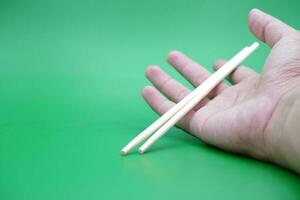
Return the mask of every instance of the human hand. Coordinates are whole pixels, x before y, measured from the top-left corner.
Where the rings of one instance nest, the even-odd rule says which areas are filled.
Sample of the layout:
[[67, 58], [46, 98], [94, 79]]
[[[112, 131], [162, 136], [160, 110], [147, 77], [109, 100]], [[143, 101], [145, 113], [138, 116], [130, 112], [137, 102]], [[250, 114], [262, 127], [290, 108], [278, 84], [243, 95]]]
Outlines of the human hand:
[[[294, 123], [300, 112], [300, 86], [300, 33], [296, 30], [271, 16], [254, 8], [249, 14], [249, 27], [253, 34], [262, 41], [267, 43], [271, 48], [271, 52], [266, 60], [262, 74], [258, 74], [246, 66], [240, 66], [229, 76], [232, 86], [221, 83], [203, 100], [179, 122], [177, 126], [201, 139], [205, 142], [227, 151], [248, 155], [258, 159], [274, 162], [294, 170], [300, 173], [300, 136], [298, 132], [300, 125]], [[187, 88], [172, 78], [157, 66], [151, 66], [147, 68], [146, 75], [156, 88], [148, 86], [143, 89], [142, 95], [154, 111], [161, 115], [167, 111], [190, 92]], [[207, 70], [180, 52], [175, 51], [168, 54], [168, 62], [192, 84], [196, 87], [211, 75]], [[215, 70], [220, 68], [226, 61], [219, 60], [214, 63]]]

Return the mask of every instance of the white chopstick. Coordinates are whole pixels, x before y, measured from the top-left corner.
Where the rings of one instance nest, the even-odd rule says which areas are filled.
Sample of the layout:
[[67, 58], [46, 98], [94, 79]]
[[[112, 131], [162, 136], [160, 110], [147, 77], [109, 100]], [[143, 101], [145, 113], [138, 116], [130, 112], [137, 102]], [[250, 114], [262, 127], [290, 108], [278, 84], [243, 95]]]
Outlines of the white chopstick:
[[156, 132], [139, 148], [139, 152], [142, 153], [146, 151], [152, 144], [162, 136], [173, 126], [199, 102], [217, 85], [227, 76], [246, 58], [260, 45], [256, 42], [249, 47], [246, 47], [243, 49], [230, 60], [210, 77], [210, 78], [205, 81], [192, 92], [174, 106], [146, 129], [137, 136], [121, 150], [121, 154], [125, 155], [133, 148], [138, 144], [148, 137], [155, 131], [160, 127], [162, 127]]

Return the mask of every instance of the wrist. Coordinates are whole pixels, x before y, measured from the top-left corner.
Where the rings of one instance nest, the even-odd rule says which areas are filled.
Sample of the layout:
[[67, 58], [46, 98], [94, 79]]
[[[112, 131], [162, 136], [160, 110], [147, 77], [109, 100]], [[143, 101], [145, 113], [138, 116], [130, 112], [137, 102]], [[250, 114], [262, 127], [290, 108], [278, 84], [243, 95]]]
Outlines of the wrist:
[[267, 138], [268, 145], [267, 146], [270, 160], [282, 166], [289, 168], [298, 173], [300, 173], [300, 125], [299, 121], [300, 117], [300, 87], [295, 88], [290, 92], [286, 93], [280, 100], [277, 105], [272, 117], [266, 130]]

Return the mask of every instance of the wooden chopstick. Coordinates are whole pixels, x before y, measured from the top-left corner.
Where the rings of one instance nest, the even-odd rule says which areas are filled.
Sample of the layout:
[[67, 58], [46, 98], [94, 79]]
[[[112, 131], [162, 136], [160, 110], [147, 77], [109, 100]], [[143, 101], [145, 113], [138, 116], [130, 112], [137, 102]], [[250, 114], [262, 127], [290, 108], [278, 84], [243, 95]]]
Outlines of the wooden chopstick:
[[186, 104], [173, 116], [158, 130], [139, 148], [139, 153], [143, 153], [156, 141], [161, 137], [173, 126], [183, 117], [205, 97], [206, 97], [209, 92], [216, 86], [227, 76], [246, 58], [260, 45], [256, 42], [251, 45], [250, 47], [246, 47], [218, 70], [213, 74], [197, 88], [197, 92], [193, 98]]
[[139, 153], [144, 153], [151, 145], [161, 137], [173, 126], [185, 115], [213, 89], [217, 85], [227, 76], [245, 59], [260, 45], [256, 42], [249, 47], [246, 47], [243, 49], [225, 64], [192, 92], [174, 106], [146, 129], [137, 136], [130, 142], [121, 150], [121, 154], [125, 155], [133, 148], [151, 135], [155, 131], [156, 131], [139, 149]]

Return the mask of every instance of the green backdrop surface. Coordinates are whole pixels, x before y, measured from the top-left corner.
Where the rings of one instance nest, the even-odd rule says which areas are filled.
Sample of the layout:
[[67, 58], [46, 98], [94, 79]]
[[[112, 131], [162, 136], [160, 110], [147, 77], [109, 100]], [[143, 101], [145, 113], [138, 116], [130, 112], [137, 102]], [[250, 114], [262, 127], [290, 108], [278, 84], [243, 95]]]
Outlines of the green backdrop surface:
[[[144, 77], [145, 66], [152, 64], [158, 64], [180, 81], [190, 87], [165, 61], [166, 54], [171, 50], [181, 50], [210, 69], [213, 61], [220, 58], [229, 58], [242, 48], [256, 40], [249, 31], [247, 25], [247, 16], [250, 9], [256, 7], [269, 12], [295, 27], [300, 27], [299, 14], [300, 3], [296, 0], [274, 1], [249, 0], [245, 1], [159, 0], [146, 1], [132, 0], [125, 1], [109, 0], [88, 1], [54, 0], [45, 1], [33, 0], [2, 0], [0, 4], [0, 200], [18, 200], [113, 199], [286, 199], [300, 199], [300, 180], [299, 176], [273, 165], [243, 157], [229, 154], [210, 147], [180, 130], [174, 128], [147, 153], [139, 156], [135, 151], [125, 158], [119, 155], [120, 148], [158, 117], [147, 106], [140, 95], [141, 88], [149, 83]], [[245, 63], [260, 72], [270, 48], [263, 44]]]

